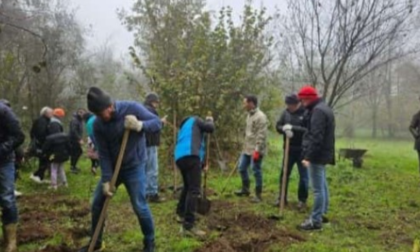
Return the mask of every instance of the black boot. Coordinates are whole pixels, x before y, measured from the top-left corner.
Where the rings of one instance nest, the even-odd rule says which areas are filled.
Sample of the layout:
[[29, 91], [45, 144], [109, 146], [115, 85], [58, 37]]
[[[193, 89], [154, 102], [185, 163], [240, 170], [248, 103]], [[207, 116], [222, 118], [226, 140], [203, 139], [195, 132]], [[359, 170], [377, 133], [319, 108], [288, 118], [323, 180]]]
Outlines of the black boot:
[[155, 244], [154, 240], [150, 241], [146, 241], [145, 239], [144, 243], [144, 247], [143, 252], [154, 252], [155, 250]]
[[262, 187], [256, 187], [255, 192], [255, 197], [250, 201], [253, 203], [258, 203], [262, 202], [262, 196], [261, 198], [262, 191]]
[[241, 190], [236, 191], [235, 194], [236, 196], [241, 197], [246, 196], [247, 198], [250, 194], [249, 190], [250, 184], [250, 182], [248, 181], [244, 181], [242, 182], [242, 186]]

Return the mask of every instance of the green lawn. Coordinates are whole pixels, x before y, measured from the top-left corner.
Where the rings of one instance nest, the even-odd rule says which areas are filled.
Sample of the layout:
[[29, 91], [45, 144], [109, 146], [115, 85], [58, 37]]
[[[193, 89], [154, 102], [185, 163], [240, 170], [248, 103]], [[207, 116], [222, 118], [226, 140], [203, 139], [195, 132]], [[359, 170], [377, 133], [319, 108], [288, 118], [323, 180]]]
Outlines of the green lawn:
[[[341, 161], [334, 167], [328, 168], [328, 177], [331, 199], [329, 218], [333, 221], [320, 232], [308, 233], [297, 232], [296, 227], [309, 213], [298, 213], [292, 205], [296, 200], [297, 174], [296, 169], [292, 176], [289, 197], [292, 206], [286, 210], [284, 220], [275, 222], [266, 218], [277, 211], [271, 206], [277, 194], [279, 170], [281, 159], [280, 143], [272, 141], [269, 154], [263, 165], [264, 173], [264, 203], [257, 205], [250, 204], [247, 199], [236, 199], [230, 194], [241, 184], [237, 175], [231, 180], [224, 195], [217, 194], [225, 183], [225, 177], [222, 177], [215, 166], [210, 177], [209, 186], [215, 193], [210, 197], [213, 201], [213, 211], [208, 217], [200, 217], [200, 226], [209, 231], [208, 239], [201, 241], [182, 237], [179, 233], [180, 226], [174, 221], [175, 198], [171, 191], [164, 194], [169, 199], [166, 203], [151, 206], [156, 225], [157, 250], [162, 252], [215, 251], [288, 251], [293, 252], [372, 251], [411, 251], [413, 241], [420, 236], [420, 197], [419, 193], [420, 185], [416, 155], [412, 148], [412, 142], [376, 140], [351, 140], [339, 139], [336, 148], [352, 146], [369, 149], [363, 169], [353, 169], [349, 161]], [[89, 204], [92, 192], [99, 178], [90, 175], [88, 163], [85, 159], [82, 163], [83, 173], [79, 175], [68, 174], [70, 187], [56, 192], [49, 192], [46, 185], [35, 185], [29, 181], [29, 168], [25, 168], [22, 178], [18, 183], [18, 188], [27, 195], [18, 201], [21, 213], [21, 252], [32, 251], [72, 251], [87, 241], [86, 234], [90, 226], [89, 211]], [[142, 236], [124, 188], [120, 188], [117, 195], [113, 198], [109, 212], [105, 238], [107, 251], [140, 251]], [[172, 178], [168, 169], [162, 168], [162, 180], [171, 184]], [[62, 245], [61, 250], [53, 247]], [[309, 205], [312, 201], [311, 194]]]

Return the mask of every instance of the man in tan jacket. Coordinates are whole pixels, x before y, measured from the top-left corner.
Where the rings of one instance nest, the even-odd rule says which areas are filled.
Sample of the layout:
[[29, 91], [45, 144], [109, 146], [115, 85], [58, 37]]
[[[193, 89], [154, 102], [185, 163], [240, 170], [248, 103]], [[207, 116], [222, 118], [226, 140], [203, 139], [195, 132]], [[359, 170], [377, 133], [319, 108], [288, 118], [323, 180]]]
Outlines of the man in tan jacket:
[[263, 183], [261, 166], [263, 158], [266, 152], [268, 125], [267, 117], [258, 107], [258, 101], [257, 97], [253, 95], [249, 95], [244, 100], [244, 107], [248, 113], [246, 124], [245, 140], [244, 147], [239, 164], [239, 171], [241, 176], [242, 184], [241, 190], [235, 192], [235, 195], [242, 197], [243, 196], [250, 196], [250, 180], [248, 174], [248, 169], [251, 164], [256, 183], [255, 192], [255, 198], [252, 199], [252, 202], [257, 203], [261, 202], [262, 198], [261, 197]]

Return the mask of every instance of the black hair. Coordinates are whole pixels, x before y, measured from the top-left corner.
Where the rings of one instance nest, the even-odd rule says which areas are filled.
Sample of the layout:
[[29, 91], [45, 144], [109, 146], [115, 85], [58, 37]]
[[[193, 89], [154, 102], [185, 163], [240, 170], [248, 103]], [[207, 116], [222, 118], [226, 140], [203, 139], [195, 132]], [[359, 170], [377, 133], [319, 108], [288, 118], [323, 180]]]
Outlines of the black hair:
[[257, 96], [253, 95], [247, 95], [245, 98], [248, 103], [250, 102], [254, 104], [256, 108], [258, 105], [258, 100]]

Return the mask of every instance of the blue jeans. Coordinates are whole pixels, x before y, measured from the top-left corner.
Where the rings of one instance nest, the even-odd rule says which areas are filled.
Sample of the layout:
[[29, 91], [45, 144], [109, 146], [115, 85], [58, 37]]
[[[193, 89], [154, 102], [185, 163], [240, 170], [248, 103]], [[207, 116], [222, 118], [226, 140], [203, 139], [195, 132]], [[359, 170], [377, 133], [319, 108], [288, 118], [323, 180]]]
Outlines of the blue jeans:
[[157, 151], [158, 147], [156, 146], [152, 146], [147, 148], [147, 153], [146, 172], [147, 180], [146, 195], [154, 195], [158, 194], [158, 153]]
[[[296, 164], [298, 169], [299, 175], [298, 197], [298, 201], [306, 203], [308, 197], [309, 183], [309, 177], [307, 168], [305, 168], [302, 164], [302, 154], [300, 150], [298, 151], [290, 151], [288, 160], [287, 169], [286, 191], [285, 192], [285, 202], [287, 202], [288, 188], [290, 176], [292, 172], [294, 165]], [[282, 169], [280, 175], [280, 188], [281, 188], [284, 170], [283, 163], [284, 165], [284, 156], [283, 158]]]
[[242, 154], [241, 157], [239, 165], [239, 170], [241, 177], [243, 183], [249, 185], [250, 181], [248, 173], [248, 169], [250, 165], [252, 168], [256, 183], [256, 188], [262, 188], [263, 184], [262, 169], [261, 169], [263, 157], [259, 157], [261, 158], [257, 161], [259, 162], [254, 162], [252, 156], [246, 154]]
[[329, 200], [329, 194], [327, 181], [326, 176], [326, 169], [325, 165], [320, 165], [311, 163], [309, 169], [312, 187], [313, 187], [314, 201], [311, 218], [314, 223], [322, 224], [322, 215], [326, 214], [328, 210]]
[[14, 193], [15, 169], [14, 162], [7, 162], [9, 163], [0, 164], [0, 206], [2, 209], [2, 221], [3, 225], [13, 224], [18, 222], [18, 211], [16, 203], [16, 199]]
[[[143, 234], [145, 242], [150, 242], [154, 240], [154, 225], [153, 220], [146, 198], [145, 191], [146, 185], [145, 164], [143, 163], [136, 167], [128, 169], [121, 169], [116, 185], [117, 187], [123, 183], [130, 197], [132, 206], [137, 217]], [[99, 220], [100, 215], [106, 198], [103, 194], [102, 187], [102, 181], [100, 181], [95, 191], [92, 206], [92, 224], [91, 231], [93, 236], [94, 231]], [[103, 227], [98, 238], [98, 243], [102, 243]]]

